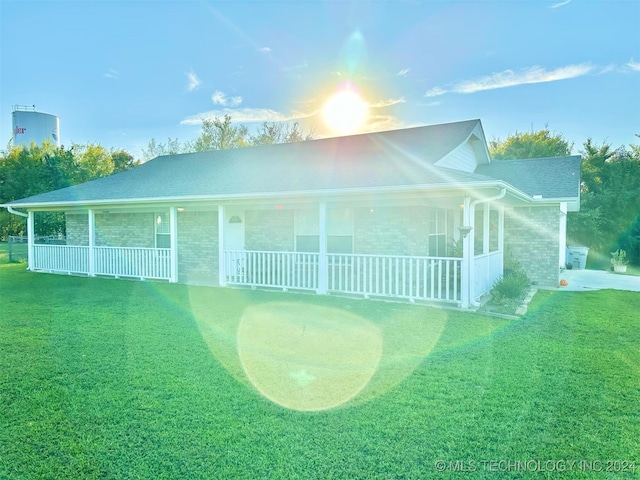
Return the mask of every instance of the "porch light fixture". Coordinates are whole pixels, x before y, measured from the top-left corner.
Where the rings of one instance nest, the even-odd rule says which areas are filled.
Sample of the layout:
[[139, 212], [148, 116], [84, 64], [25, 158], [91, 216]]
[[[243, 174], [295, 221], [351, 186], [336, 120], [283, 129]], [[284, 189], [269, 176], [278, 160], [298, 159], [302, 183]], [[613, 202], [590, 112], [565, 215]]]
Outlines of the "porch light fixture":
[[158, 215], [156, 219], [156, 222], [159, 226], [162, 222], [162, 216], [160, 215]]
[[473, 228], [474, 227], [468, 226], [459, 226], [458, 229], [463, 238], [466, 238], [470, 232]]

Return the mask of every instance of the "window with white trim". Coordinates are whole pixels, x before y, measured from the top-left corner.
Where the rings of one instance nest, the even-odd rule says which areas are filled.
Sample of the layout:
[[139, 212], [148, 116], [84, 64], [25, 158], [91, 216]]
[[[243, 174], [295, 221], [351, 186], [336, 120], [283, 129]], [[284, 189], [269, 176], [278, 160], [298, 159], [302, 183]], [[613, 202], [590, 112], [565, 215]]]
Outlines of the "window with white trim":
[[[327, 253], [346, 254], [353, 253], [353, 210], [349, 208], [329, 208], [327, 211]], [[296, 226], [295, 231], [296, 239], [295, 243], [297, 252], [319, 252], [319, 211], [315, 209], [296, 210]]]
[[474, 235], [474, 254], [477, 255], [484, 253], [484, 204], [476, 205], [475, 212]]
[[319, 252], [319, 213], [317, 209], [302, 209], [296, 210], [295, 221], [295, 243], [296, 251], [301, 252]]
[[489, 214], [489, 252], [493, 252], [498, 251], [499, 245], [499, 210], [491, 206]]
[[345, 254], [349, 254], [353, 253], [353, 237], [354, 227], [353, 210], [349, 208], [332, 208], [327, 210], [327, 249], [328, 253]]
[[448, 218], [447, 211], [441, 208], [431, 208], [427, 214], [428, 236], [428, 256], [447, 256], [447, 223]]
[[170, 232], [170, 228], [169, 215], [167, 211], [163, 213], [157, 213], [154, 215], [155, 235], [155, 244], [156, 248], [171, 248]]

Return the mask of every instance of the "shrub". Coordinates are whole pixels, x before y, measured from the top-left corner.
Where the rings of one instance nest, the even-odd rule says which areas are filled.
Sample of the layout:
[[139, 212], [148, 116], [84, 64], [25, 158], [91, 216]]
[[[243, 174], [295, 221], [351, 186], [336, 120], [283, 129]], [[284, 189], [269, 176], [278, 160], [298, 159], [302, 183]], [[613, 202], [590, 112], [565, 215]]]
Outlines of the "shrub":
[[494, 284], [492, 292], [493, 300], [497, 303], [504, 303], [509, 300], [518, 299], [522, 296], [530, 284], [530, 280], [527, 276], [520, 268], [516, 270], [509, 270]]
[[614, 248], [618, 249], [625, 250], [627, 254], [630, 263], [636, 265], [640, 265], [640, 215], [638, 215], [628, 229], [618, 237], [616, 244]]
[[627, 265], [628, 263], [626, 252], [627, 251], [619, 249], [614, 252], [611, 252], [611, 257], [612, 257], [610, 261], [612, 265], [616, 266], [617, 265]]

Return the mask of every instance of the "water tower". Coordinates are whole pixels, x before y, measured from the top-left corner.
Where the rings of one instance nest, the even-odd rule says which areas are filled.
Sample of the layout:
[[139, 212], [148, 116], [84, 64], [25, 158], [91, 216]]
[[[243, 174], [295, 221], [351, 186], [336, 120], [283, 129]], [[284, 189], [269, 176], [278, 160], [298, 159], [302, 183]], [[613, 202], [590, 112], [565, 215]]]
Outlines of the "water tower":
[[35, 109], [35, 105], [31, 106], [14, 105], [12, 113], [12, 141], [14, 146], [23, 145], [28, 145], [33, 141], [40, 145], [46, 140], [52, 142], [56, 147], [60, 147], [59, 118], [54, 115], [38, 112]]

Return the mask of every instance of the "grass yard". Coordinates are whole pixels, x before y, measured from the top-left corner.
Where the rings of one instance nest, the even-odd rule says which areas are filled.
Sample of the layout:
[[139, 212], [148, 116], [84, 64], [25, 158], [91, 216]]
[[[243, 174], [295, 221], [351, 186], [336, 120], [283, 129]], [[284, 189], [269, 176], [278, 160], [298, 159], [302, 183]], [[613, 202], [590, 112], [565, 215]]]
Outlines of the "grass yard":
[[454, 477], [456, 469], [476, 470], [465, 478], [555, 478], [565, 468], [572, 478], [640, 478], [640, 293], [609, 291], [583, 293], [539, 291], [524, 318], [512, 321], [416, 305], [281, 293], [27, 273], [24, 264], [6, 264], [6, 255], [0, 259], [0, 479], [191, 479], [296, 479], [410, 479]]

